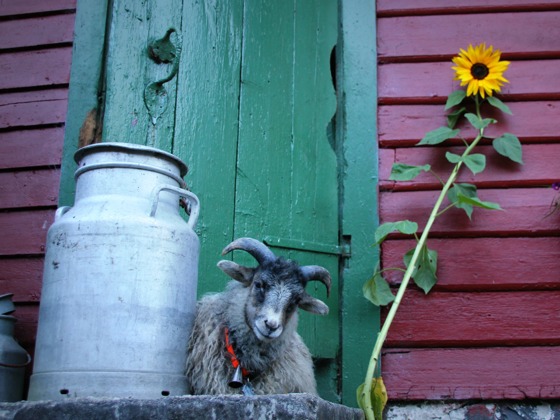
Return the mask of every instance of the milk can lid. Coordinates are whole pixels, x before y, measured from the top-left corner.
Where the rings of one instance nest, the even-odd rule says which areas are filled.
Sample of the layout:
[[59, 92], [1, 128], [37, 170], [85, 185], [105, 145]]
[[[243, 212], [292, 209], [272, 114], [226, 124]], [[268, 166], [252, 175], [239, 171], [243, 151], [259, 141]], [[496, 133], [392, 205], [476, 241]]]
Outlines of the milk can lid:
[[99, 143], [86, 146], [77, 150], [74, 155], [74, 159], [78, 164], [84, 156], [92, 152], [101, 152], [103, 151], [108, 152], [112, 151], [119, 152], [131, 152], [144, 154], [168, 159], [177, 164], [180, 170], [181, 177], [184, 177], [188, 171], [187, 165], [180, 159], [176, 156], [170, 153], [153, 147], [128, 143], [112, 142], [106, 142], [102, 143]]

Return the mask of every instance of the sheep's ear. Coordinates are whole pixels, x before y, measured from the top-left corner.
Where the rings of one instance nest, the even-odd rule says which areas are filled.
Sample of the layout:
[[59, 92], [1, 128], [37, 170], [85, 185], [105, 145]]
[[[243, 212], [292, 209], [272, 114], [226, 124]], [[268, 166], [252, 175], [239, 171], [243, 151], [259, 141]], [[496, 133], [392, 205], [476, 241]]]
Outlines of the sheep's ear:
[[223, 272], [233, 279], [238, 281], [246, 285], [250, 285], [252, 281], [254, 275], [255, 269], [239, 265], [229, 260], [220, 260], [217, 265]]
[[302, 309], [309, 312], [321, 315], [327, 315], [329, 311], [328, 307], [325, 303], [320, 300], [315, 298], [310, 295], [305, 295], [300, 302], [298, 306]]

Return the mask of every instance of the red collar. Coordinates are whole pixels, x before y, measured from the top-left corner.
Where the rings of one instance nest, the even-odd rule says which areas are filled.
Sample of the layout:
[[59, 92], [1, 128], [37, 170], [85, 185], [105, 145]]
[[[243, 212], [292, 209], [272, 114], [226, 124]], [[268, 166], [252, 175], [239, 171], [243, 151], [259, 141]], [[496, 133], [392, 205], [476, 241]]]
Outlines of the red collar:
[[[234, 369], [237, 369], [240, 364], [240, 363], [234, 351], [233, 346], [230, 342], [229, 337], [229, 331], [227, 327], [224, 329], [225, 339], [226, 349], [230, 356], [231, 362]], [[242, 367], [242, 374], [244, 378], [248, 377], [250, 375], [249, 371]]]

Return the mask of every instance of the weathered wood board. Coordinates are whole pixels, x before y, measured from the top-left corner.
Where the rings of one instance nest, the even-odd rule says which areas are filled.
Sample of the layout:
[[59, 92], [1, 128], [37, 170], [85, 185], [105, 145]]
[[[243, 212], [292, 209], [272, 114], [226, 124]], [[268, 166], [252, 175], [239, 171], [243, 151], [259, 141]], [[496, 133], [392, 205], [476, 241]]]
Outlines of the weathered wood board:
[[556, 398], [560, 382], [557, 368], [560, 364], [560, 352], [556, 346], [515, 347], [412, 349], [390, 349], [383, 353], [384, 379], [390, 400], [421, 400], [512, 399], [516, 400]]

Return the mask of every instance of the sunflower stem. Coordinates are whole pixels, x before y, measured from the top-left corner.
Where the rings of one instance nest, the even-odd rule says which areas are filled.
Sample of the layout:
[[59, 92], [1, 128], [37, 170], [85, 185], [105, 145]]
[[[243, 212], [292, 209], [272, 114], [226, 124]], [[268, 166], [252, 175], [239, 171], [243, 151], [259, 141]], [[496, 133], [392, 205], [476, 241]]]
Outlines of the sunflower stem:
[[[378, 334], [370, 359], [367, 370], [361, 397], [364, 402], [364, 412], [367, 420], [375, 420], [375, 416], [371, 396], [372, 381], [384, 342], [402, 299], [411, 277], [423, 247], [428, 237], [430, 230], [438, 215], [439, 210], [449, 190], [456, 179], [465, 157], [469, 155], [483, 137], [484, 132], [484, 128], [480, 128], [477, 136], [471, 144], [467, 147], [462, 155], [462, 159], [454, 167], [446, 182], [443, 186], [439, 196], [435, 203], [425, 227], [418, 241], [394, 300], [381, 330]], [[475, 97], [476, 114], [481, 121], [480, 105], [477, 94]]]

